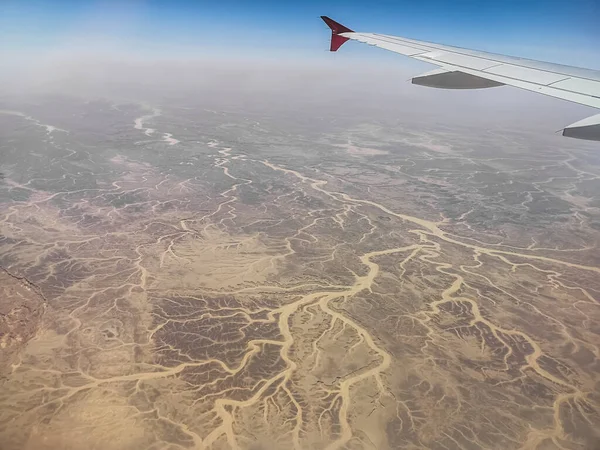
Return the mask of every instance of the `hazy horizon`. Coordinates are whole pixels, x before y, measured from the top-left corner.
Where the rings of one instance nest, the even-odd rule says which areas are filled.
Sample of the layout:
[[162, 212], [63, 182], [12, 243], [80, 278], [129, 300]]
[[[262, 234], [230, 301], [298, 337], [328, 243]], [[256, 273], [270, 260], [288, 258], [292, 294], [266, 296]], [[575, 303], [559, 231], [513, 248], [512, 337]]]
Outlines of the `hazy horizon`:
[[577, 0], [565, 9], [560, 2], [539, 1], [494, 3], [466, 0], [448, 7], [440, 0], [425, 3], [369, 2], [288, 2], [262, 1], [249, 3], [238, 1], [209, 2], [140, 0], [127, 2], [62, 0], [53, 2], [8, 0], [0, 4], [0, 97], [50, 93], [63, 93], [128, 98], [132, 100], [167, 100], [171, 97], [202, 95], [229, 97], [260, 95], [305, 103], [310, 99], [326, 108], [361, 106], [372, 115], [403, 113], [409, 100], [411, 108], [435, 115], [446, 115], [450, 124], [457, 117], [478, 121], [493, 113], [498, 121], [518, 122], [515, 117], [527, 118], [528, 122], [545, 122], [550, 133], [593, 113], [593, 109], [537, 96], [507, 87], [470, 92], [453, 92], [410, 86], [410, 78], [433, 69], [432, 65], [355, 43], [346, 44], [337, 54], [328, 51], [329, 30], [318, 17], [324, 13], [358, 30], [395, 34], [561, 63], [600, 69], [599, 29], [595, 26], [600, 11], [594, 0]]

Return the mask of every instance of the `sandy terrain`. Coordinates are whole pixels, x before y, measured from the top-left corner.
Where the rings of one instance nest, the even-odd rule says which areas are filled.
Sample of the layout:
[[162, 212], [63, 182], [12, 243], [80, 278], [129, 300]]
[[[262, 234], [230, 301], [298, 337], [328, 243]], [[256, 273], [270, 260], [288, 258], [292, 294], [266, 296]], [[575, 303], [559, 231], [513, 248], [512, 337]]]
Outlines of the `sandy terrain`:
[[[384, 135], [386, 127], [347, 129], [323, 158], [324, 138], [278, 131], [270, 122], [194, 109], [146, 108], [133, 104], [111, 109], [105, 103], [64, 103], [74, 111], [57, 116], [55, 126], [70, 131], [62, 134], [36, 125], [47, 121], [42, 110], [0, 116], [3, 139], [0, 229], [0, 332], [0, 447], [4, 450], [29, 449], [421, 449], [593, 449], [600, 441], [600, 347], [600, 262], [598, 254], [600, 160], [585, 148], [566, 147], [541, 154], [495, 149], [461, 151], [461, 142], [425, 131], [404, 138]], [[140, 135], [165, 137], [139, 143]]]

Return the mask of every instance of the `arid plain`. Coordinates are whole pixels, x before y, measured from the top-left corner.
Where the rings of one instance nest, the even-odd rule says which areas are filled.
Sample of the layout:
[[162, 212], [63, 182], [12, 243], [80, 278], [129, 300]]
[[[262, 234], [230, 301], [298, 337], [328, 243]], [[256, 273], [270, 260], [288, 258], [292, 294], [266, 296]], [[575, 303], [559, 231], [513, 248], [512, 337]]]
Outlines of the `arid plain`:
[[449, 127], [407, 119], [370, 120], [301, 111], [262, 114], [255, 109], [188, 101], [138, 103], [45, 96], [21, 102], [4, 101], [0, 106], [0, 233], [0, 449], [33, 449], [255, 449], [597, 449], [600, 441], [600, 147], [562, 138], [500, 128], [471, 131], [459, 124]]

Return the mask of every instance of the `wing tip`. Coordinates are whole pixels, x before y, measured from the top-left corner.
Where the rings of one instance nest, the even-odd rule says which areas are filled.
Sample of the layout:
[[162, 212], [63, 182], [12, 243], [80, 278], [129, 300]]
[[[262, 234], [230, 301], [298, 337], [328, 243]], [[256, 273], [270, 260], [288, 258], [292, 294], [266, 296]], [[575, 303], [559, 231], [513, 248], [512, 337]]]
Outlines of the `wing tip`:
[[332, 31], [333, 34], [338, 34], [348, 32], [352, 32], [354, 31], [345, 26], [335, 21], [329, 17], [322, 14], [321, 18]]
[[321, 18], [331, 30], [332, 34], [331, 36], [330, 51], [333, 52], [337, 51], [345, 42], [349, 40], [348, 38], [338, 35], [341, 33], [352, 32], [354, 31], [328, 17], [323, 15]]

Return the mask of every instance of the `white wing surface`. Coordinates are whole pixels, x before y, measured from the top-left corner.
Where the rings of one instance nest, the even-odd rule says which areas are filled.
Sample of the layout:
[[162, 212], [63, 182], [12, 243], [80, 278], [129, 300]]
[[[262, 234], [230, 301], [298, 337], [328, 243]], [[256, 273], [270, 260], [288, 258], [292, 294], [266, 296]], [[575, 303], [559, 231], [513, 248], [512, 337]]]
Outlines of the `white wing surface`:
[[[431, 87], [451, 89], [477, 89], [508, 85], [600, 109], [600, 71], [538, 61], [496, 54], [398, 37], [373, 33], [361, 33], [355, 32], [327, 17], [321, 17], [332, 30], [331, 51], [337, 51], [342, 44], [349, 40], [355, 40], [436, 65], [441, 68], [412, 78], [413, 84]], [[600, 113], [566, 127], [563, 131], [563, 136], [600, 141]]]

